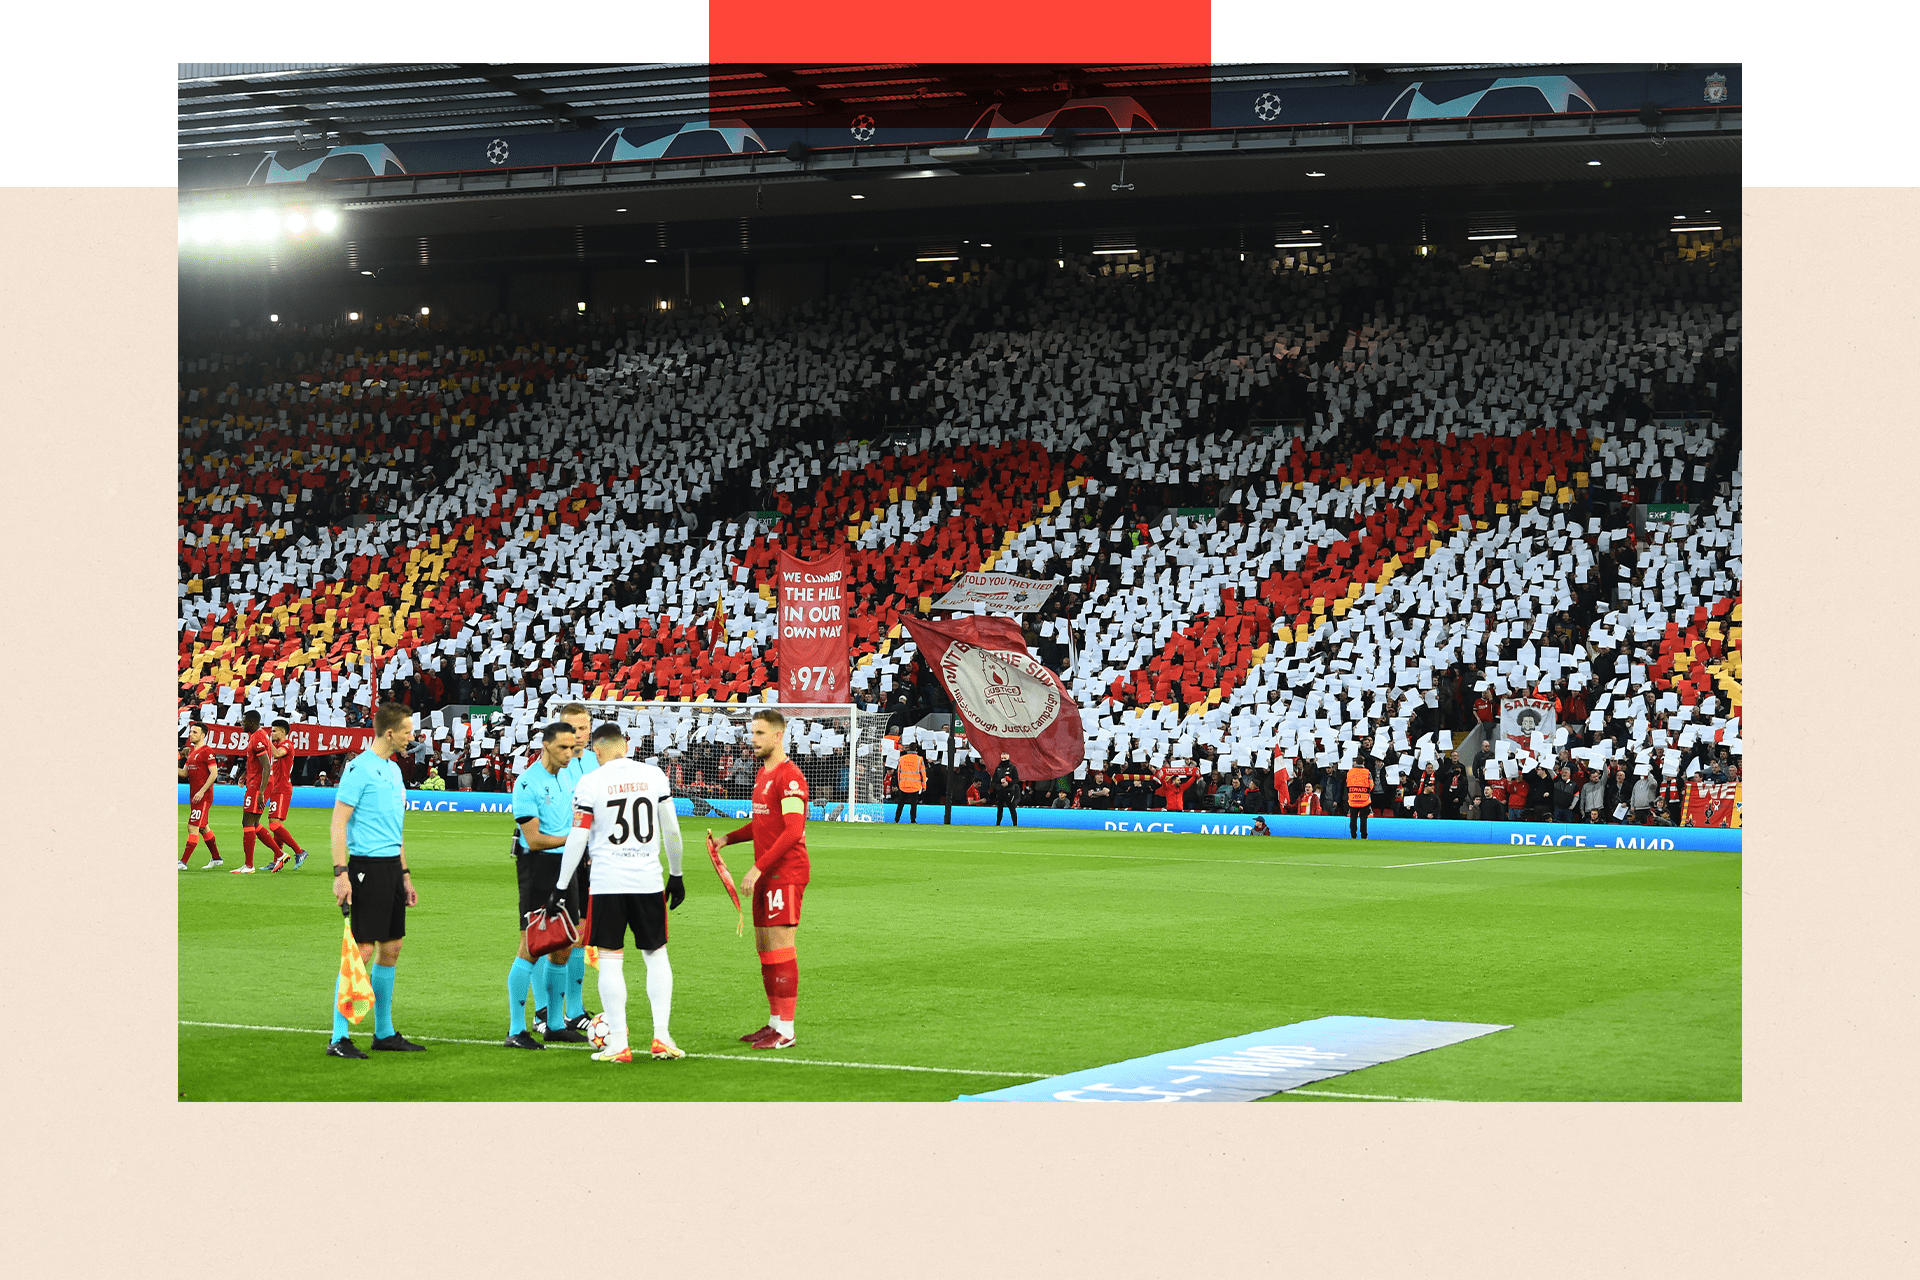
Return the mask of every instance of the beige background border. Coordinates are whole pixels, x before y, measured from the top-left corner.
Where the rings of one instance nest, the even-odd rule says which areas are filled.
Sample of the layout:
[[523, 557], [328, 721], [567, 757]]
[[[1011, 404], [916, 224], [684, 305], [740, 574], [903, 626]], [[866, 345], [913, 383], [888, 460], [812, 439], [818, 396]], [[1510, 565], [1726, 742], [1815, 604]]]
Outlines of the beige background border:
[[[546, 1108], [534, 1105], [184, 1105], [173, 1102], [175, 980], [172, 759], [174, 194], [171, 190], [0, 190], [11, 272], [0, 332], [8, 355], [5, 670], [18, 756], [9, 780], [16, 936], [15, 1017], [6, 1039], [8, 1270], [21, 1275], [336, 1276], [346, 1269], [434, 1276], [555, 1266], [550, 1241], [632, 1271], [701, 1275], [775, 1266], [781, 1275], [1205, 1276], [1264, 1264], [1332, 1276], [1873, 1276], [1912, 1273], [1916, 850], [1902, 806], [1914, 616], [1912, 559], [1897, 529], [1911, 510], [1920, 195], [1908, 190], [1747, 192], [1747, 487], [1763, 517], [1748, 527], [1753, 716], [1746, 916], [1746, 1102], [1734, 1104], [1251, 1107], [1107, 1112], [1062, 1108], [735, 1104]], [[608, 1135], [604, 1172], [529, 1176], [538, 1130], [587, 1124]], [[73, 941], [43, 945], [71, 918]]]

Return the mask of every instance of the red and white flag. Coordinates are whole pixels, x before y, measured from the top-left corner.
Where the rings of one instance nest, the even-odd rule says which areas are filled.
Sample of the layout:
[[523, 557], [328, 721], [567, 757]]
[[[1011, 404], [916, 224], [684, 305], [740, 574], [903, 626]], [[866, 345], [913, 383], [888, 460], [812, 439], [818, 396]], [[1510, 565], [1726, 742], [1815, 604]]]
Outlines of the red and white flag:
[[925, 662], [938, 678], [968, 730], [968, 741], [992, 768], [1003, 752], [1009, 755], [1024, 782], [1045, 781], [1072, 773], [1084, 760], [1084, 736], [1079, 712], [1061, 681], [1028, 651], [1018, 624], [1004, 618], [976, 617], [938, 622], [916, 618], [905, 623]]

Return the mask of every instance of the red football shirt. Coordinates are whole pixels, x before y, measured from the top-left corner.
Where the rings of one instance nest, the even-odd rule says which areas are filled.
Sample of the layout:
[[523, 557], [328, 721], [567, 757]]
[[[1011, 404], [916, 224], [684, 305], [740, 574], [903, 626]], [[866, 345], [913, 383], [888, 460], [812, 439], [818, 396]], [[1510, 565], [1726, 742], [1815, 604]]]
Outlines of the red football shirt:
[[261, 758], [263, 754], [271, 758], [272, 743], [269, 731], [263, 728], [257, 730], [249, 737], [245, 750], [246, 772], [245, 776], [246, 786], [250, 790], [259, 788], [262, 780]]
[[216, 765], [213, 749], [204, 741], [200, 746], [190, 748], [186, 764], [190, 797], [197, 795], [206, 784], [209, 776]]
[[276, 793], [291, 788], [291, 774], [294, 758], [289, 741], [273, 745], [275, 753], [271, 769], [269, 790]]
[[762, 861], [786, 830], [783, 807], [788, 800], [798, 799], [803, 820], [809, 796], [806, 780], [795, 763], [789, 758], [774, 769], [763, 768], [757, 776], [753, 794], [752, 821], [755, 861], [766, 881], [805, 883], [810, 879], [810, 866], [803, 832], [795, 843], [770, 862]]

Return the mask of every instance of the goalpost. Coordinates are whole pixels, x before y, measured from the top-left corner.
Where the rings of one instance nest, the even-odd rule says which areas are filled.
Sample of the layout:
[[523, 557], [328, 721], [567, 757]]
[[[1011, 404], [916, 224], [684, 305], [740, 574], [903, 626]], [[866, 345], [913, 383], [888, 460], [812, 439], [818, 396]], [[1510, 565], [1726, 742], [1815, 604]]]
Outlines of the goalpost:
[[702, 703], [598, 700], [586, 702], [596, 726], [612, 719], [627, 731], [633, 758], [658, 765], [669, 776], [675, 796], [688, 800], [694, 817], [750, 818], [753, 784], [759, 765], [751, 750], [750, 718], [765, 705], [786, 717], [785, 750], [807, 780], [810, 802], [809, 821], [878, 821], [872, 810], [863, 815], [858, 806], [884, 802], [885, 763], [882, 752], [884, 716], [847, 705]]

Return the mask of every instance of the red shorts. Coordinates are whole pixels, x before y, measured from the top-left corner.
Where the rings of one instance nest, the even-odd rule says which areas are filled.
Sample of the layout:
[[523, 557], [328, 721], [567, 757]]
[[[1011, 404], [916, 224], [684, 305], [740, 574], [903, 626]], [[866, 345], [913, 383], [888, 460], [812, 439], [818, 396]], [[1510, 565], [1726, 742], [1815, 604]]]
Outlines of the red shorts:
[[284, 822], [289, 812], [291, 800], [291, 787], [269, 792], [267, 796], [268, 816], [277, 821]]
[[245, 788], [242, 807], [243, 815], [257, 815], [263, 813], [266, 809], [264, 785], [257, 781], [249, 781]]
[[756, 927], [795, 926], [800, 923], [802, 897], [806, 882], [778, 881], [762, 881], [756, 885], [753, 902], [753, 922]]
[[199, 806], [190, 808], [189, 817], [189, 825], [190, 829], [198, 830], [207, 827], [212, 802], [210, 798]]

